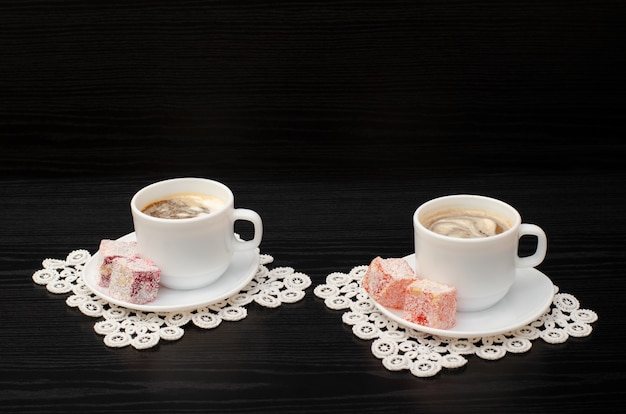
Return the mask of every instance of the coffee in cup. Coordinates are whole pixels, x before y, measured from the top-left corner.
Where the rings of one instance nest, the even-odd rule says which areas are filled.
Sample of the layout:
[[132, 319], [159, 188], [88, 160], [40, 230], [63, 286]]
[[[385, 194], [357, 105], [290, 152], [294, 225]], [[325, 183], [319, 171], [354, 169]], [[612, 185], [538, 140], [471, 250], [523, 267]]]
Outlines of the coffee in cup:
[[150, 203], [141, 209], [142, 212], [153, 217], [169, 219], [181, 219], [197, 217], [197, 216], [209, 214], [214, 211], [220, 210], [225, 204], [224, 200], [212, 195], [196, 192], [179, 193], [171, 194]]
[[434, 232], [445, 236], [461, 238], [477, 238], [493, 236], [502, 233], [510, 228], [511, 224], [505, 219], [493, 213], [483, 210], [457, 209], [452, 209], [438, 212], [421, 220], [425, 227]]

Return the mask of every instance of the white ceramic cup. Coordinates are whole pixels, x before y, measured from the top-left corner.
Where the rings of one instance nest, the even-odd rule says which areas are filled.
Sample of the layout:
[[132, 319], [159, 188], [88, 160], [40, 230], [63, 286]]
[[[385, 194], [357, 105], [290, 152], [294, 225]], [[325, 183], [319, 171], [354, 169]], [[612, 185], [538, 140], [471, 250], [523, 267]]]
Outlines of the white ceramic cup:
[[[520, 214], [511, 206], [497, 199], [475, 195], [450, 195], [431, 200], [421, 205], [415, 212], [413, 217], [415, 240], [416, 273], [420, 277], [440, 282], [457, 288], [457, 310], [462, 311], [479, 311], [493, 306], [505, 296], [515, 281], [517, 269], [537, 266], [544, 260], [547, 249], [547, 238], [543, 230], [535, 225], [522, 223]], [[505, 220], [509, 226], [507, 230], [492, 236], [477, 238], [456, 238], [435, 233], [424, 226], [423, 222], [438, 212], [461, 209], [478, 210], [487, 211]], [[533, 236], [537, 239], [536, 251], [531, 256], [519, 257], [518, 251], [519, 239], [525, 235]]]
[[[218, 279], [229, 266], [234, 252], [257, 248], [261, 241], [263, 229], [261, 217], [253, 210], [234, 208], [234, 197], [232, 191], [222, 183], [208, 179], [198, 178], [177, 178], [154, 183], [138, 191], [131, 200], [131, 209], [139, 254], [153, 261], [161, 270], [161, 284], [171, 289], [193, 289], [209, 285]], [[157, 218], [141, 212], [147, 205], [173, 194], [185, 192], [204, 193], [221, 199], [225, 202], [223, 207], [206, 215], [182, 219], [173, 219]], [[250, 240], [245, 241], [237, 239], [234, 232], [234, 223], [238, 220], [250, 221], [254, 227], [254, 237]]]

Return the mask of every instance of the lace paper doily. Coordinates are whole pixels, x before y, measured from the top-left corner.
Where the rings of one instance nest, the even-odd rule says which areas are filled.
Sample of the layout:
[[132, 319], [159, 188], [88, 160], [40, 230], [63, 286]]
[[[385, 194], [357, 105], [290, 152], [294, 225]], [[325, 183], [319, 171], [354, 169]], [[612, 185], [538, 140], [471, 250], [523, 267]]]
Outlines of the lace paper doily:
[[543, 316], [528, 325], [504, 334], [486, 337], [456, 339], [442, 337], [399, 326], [397, 322], [390, 320], [378, 310], [368, 295], [360, 286], [360, 282], [368, 267], [364, 265], [353, 268], [348, 274], [336, 272], [327, 276], [326, 283], [316, 286], [313, 294], [324, 300], [326, 307], [335, 310], [343, 310], [342, 321], [346, 324], [351, 325], [354, 335], [363, 340], [372, 340], [371, 349], [374, 356], [382, 360], [383, 367], [391, 371], [409, 370], [416, 377], [432, 377], [445, 368], [449, 369], [460, 368], [467, 363], [466, 355], [475, 355], [482, 359], [495, 360], [505, 357], [506, 353], [524, 353], [531, 349], [533, 340], [540, 338], [550, 344], [563, 343], [570, 337], [581, 337], [588, 336], [592, 330], [591, 324], [597, 320], [597, 314], [593, 311], [580, 308], [579, 301], [572, 295], [558, 292], [556, 285], [552, 307]]
[[65, 299], [67, 305], [78, 309], [85, 315], [101, 319], [95, 323], [94, 328], [97, 333], [104, 336], [104, 344], [110, 347], [124, 347], [130, 345], [137, 349], [146, 349], [156, 346], [161, 339], [171, 341], [180, 339], [184, 334], [183, 327], [190, 322], [203, 329], [214, 329], [224, 321], [239, 321], [247, 316], [246, 306], [253, 301], [264, 307], [275, 308], [284, 303], [295, 303], [305, 296], [304, 290], [312, 284], [308, 275], [297, 272], [292, 267], [278, 267], [270, 270], [266, 265], [273, 262], [273, 257], [265, 254], [259, 254], [259, 267], [252, 281], [238, 293], [225, 300], [195, 310], [160, 313], [149, 313], [128, 309], [108, 302], [95, 295], [85, 284], [82, 278], [82, 270], [92, 255], [86, 250], [74, 250], [64, 259], [45, 259], [42, 263], [43, 269], [36, 271], [31, 278], [39, 285], [45, 285], [48, 291], [55, 294], [73, 293]]

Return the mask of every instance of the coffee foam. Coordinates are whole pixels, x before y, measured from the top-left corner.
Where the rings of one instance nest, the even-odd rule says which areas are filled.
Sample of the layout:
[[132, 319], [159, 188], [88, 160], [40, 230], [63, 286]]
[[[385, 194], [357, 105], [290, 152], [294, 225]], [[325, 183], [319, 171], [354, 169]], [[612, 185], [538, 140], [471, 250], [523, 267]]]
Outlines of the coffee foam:
[[485, 211], [477, 210], [448, 210], [434, 215], [423, 221], [424, 226], [435, 233], [450, 237], [461, 238], [480, 238], [492, 236], [506, 231], [510, 226], [506, 220]]
[[217, 197], [202, 193], [188, 192], [186, 193], [178, 193], [169, 195], [154, 201], [145, 206], [142, 210], [143, 213], [159, 218], [178, 219], [198, 217], [197, 216], [209, 214], [220, 209], [225, 205], [225, 201]]

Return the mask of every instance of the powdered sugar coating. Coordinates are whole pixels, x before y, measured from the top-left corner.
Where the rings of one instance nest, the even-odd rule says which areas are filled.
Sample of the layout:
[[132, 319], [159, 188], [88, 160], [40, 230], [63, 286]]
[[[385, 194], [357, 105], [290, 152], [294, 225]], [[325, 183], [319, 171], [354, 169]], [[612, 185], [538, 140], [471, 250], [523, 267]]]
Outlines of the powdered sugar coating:
[[402, 309], [406, 295], [405, 291], [408, 286], [417, 279], [415, 273], [406, 260], [399, 258], [392, 258], [384, 259], [380, 257], [376, 257], [370, 264], [364, 277], [362, 284], [364, 289], [380, 304], [384, 306], [396, 309]]
[[441, 329], [450, 329], [456, 325], [456, 288], [445, 285], [434, 281], [423, 279], [419, 279], [409, 285], [406, 291], [406, 295], [403, 308], [403, 317], [408, 321], [432, 328]]
[[100, 277], [98, 281], [98, 285], [104, 287], [109, 287], [110, 283], [111, 267], [113, 259], [120, 257], [138, 257], [137, 245], [136, 241], [123, 241], [104, 239], [100, 242], [99, 253], [101, 259], [100, 270]]
[[150, 302], [156, 299], [160, 283], [160, 269], [148, 260], [137, 257], [116, 257], [111, 262], [111, 269], [109, 289], [109, 294], [114, 298], [128, 302], [138, 304], [142, 304]]

